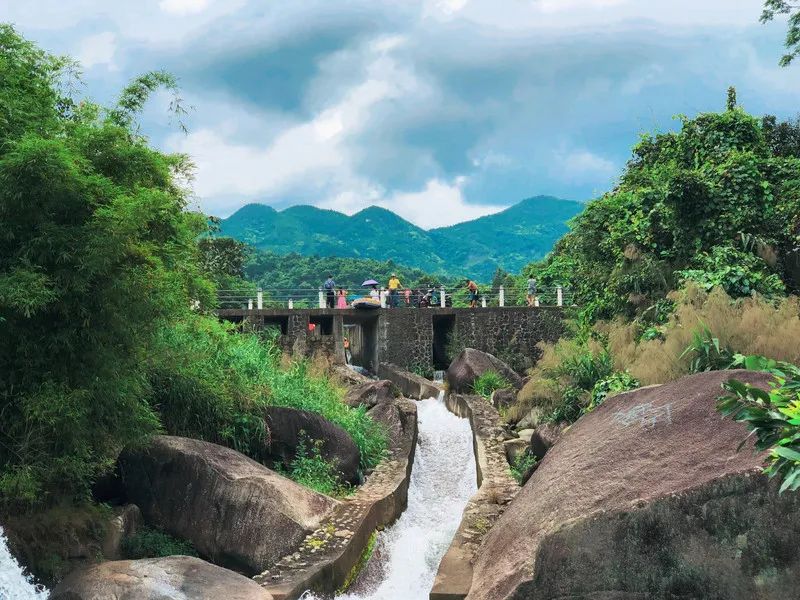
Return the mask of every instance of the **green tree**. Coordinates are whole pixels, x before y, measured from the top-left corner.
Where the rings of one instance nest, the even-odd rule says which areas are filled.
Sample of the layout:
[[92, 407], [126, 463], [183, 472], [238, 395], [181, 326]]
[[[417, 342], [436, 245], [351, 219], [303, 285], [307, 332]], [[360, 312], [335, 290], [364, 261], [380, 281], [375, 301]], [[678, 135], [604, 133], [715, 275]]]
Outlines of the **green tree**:
[[186, 191], [177, 181], [191, 167], [185, 157], [165, 155], [148, 147], [147, 141], [135, 132], [135, 115], [153, 89], [170, 81], [162, 75], [141, 77], [123, 92], [119, 105], [108, 111], [87, 102], [75, 102], [57, 87], [73, 63], [48, 55], [20, 37], [10, 26], [0, 25], [0, 216], [0, 497], [6, 503], [44, 502], [53, 496], [85, 495], [90, 482], [112, 464], [120, 447], [141, 441], [160, 426], [146, 399], [147, 380], [143, 365], [154, 333], [164, 324], [189, 311], [192, 302], [211, 303], [211, 285], [201, 276], [196, 239], [206, 226], [204, 217], [186, 211]]
[[764, 9], [761, 18], [761, 22], [764, 23], [772, 21], [779, 15], [788, 15], [788, 26], [785, 41], [785, 47], [787, 52], [781, 59], [780, 63], [783, 67], [790, 65], [793, 61], [800, 53], [800, 4], [787, 0], [765, 0]]
[[757, 292], [766, 295], [782, 295], [791, 253], [797, 246], [800, 223], [800, 161], [790, 152], [775, 152], [780, 147], [765, 129], [765, 124], [737, 107], [731, 93], [729, 110], [682, 119], [680, 131], [646, 136], [637, 145], [617, 188], [587, 205], [586, 210], [571, 222], [571, 230], [558, 244], [547, 261], [528, 267], [525, 274], [536, 274], [542, 286], [557, 277], [567, 278], [588, 321], [623, 314], [632, 316], [655, 304], [687, 278], [707, 286], [720, 285], [736, 298]]

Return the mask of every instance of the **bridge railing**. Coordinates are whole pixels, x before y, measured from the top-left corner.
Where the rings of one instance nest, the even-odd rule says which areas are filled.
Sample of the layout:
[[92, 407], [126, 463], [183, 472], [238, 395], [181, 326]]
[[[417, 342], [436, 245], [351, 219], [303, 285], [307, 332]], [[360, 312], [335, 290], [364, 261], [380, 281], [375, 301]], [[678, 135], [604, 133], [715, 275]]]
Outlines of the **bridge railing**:
[[[249, 288], [251, 289], [217, 290], [218, 308], [225, 309], [252, 310], [270, 308], [285, 308], [294, 309], [331, 307], [328, 291], [321, 288]], [[537, 289], [535, 294], [530, 295], [527, 286], [478, 286], [477, 307], [511, 307], [530, 306], [534, 307], [559, 306], [569, 306], [574, 304], [574, 296], [570, 288], [563, 286], [554, 286]], [[465, 286], [412, 289], [401, 289], [395, 294], [386, 289], [380, 289], [378, 297], [383, 308], [426, 308], [467, 307], [472, 304], [470, 292]], [[368, 292], [360, 288], [356, 290], [346, 290], [346, 304], [348, 308], [354, 299], [370, 296]], [[339, 297], [337, 289], [332, 300], [332, 308], [340, 307]]]

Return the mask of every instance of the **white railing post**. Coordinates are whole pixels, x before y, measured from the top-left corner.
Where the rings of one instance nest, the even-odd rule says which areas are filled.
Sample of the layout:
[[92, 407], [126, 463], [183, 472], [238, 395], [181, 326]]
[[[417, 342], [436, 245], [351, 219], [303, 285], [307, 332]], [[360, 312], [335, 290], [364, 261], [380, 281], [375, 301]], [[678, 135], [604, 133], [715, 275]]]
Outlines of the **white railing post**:
[[259, 310], [263, 309], [263, 292], [262, 288], [259, 287], [257, 290], [257, 307]]
[[380, 298], [380, 302], [381, 308], [386, 308], [387, 306], [387, 298], [386, 291], [385, 289], [381, 289], [379, 296]]
[[446, 305], [446, 288], [442, 285], [440, 292], [440, 307], [445, 309]]
[[482, 296], [481, 299], [481, 304], [483, 308], [486, 308], [487, 306], [487, 302], [485, 296]]
[[504, 308], [505, 304], [505, 290], [503, 285], [502, 284], [499, 288], [499, 306]]
[[248, 310], [253, 310], [253, 300], [252, 298], [248, 298]]
[[288, 301], [288, 309], [293, 311], [294, 307], [293, 299], [289, 298]]
[[325, 300], [325, 296], [324, 292], [322, 288], [319, 288], [318, 301], [318, 307], [322, 309], [326, 307]]
[[557, 288], [557, 306], [560, 306], [559, 307], [563, 306], [563, 290], [560, 284]]
[[540, 306], [539, 297], [537, 294], [534, 299], [534, 305], [535, 307], [539, 307]]

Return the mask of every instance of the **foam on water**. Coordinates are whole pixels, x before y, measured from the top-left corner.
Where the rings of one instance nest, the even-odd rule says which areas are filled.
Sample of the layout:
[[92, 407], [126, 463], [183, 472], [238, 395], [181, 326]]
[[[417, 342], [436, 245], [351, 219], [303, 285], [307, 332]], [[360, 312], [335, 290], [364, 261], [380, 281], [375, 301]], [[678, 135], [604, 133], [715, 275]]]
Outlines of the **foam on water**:
[[25, 575], [22, 569], [9, 550], [2, 526], [0, 526], [0, 600], [46, 600], [50, 592], [42, 587], [34, 585]]
[[[471, 430], [468, 420], [457, 417], [448, 411], [441, 399], [429, 399], [418, 402], [418, 419], [419, 435], [409, 491], [407, 508], [395, 524], [380, 534], [371, 563], [365, 571], [367, 576], [356, 583], [358, 591], [336, 597], [340, 600], [427, 600], [440, 562], [451, 542], [460, 523], [465, 505], [476, 490], [476, 472]], [[302, 600], [316, 600], [317, 596], [307, 593]]]

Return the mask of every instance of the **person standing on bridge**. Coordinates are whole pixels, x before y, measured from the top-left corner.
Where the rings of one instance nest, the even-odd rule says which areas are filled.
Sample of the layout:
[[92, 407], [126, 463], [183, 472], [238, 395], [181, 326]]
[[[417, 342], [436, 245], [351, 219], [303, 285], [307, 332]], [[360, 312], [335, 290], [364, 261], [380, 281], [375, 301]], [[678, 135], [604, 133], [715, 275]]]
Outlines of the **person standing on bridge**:
[[537, 282], [535, 278], [531, 276], [527, 282], [527, 305], [532, 308], [535, 304], [536, 295], [537, 291]]
[[344, 309], [348, 308], [347, 295], [347, 291], [344, 289], [339, 289], [337, 296], [337, 309]]
[[326, 304], [327, 308], [332, 309], [335, 307], [335, 295], [336, 283], [331, 273], [328, 277], [323, 286], [326, 294]]
[[390, 306], [393, 308], [397, 308], [399, 305], [399, 290], [403, 287], [399, 279], [395, 273], [393, 273], [390, 278], [388, 284], [389, 293], [390, 297]]
[[473, 280], [469, 279], [467, 284], [467, 288], [469, 293], [470, 304], [470, 308], [475, 308], [478, 306], [479, 294], [478, 286]]

